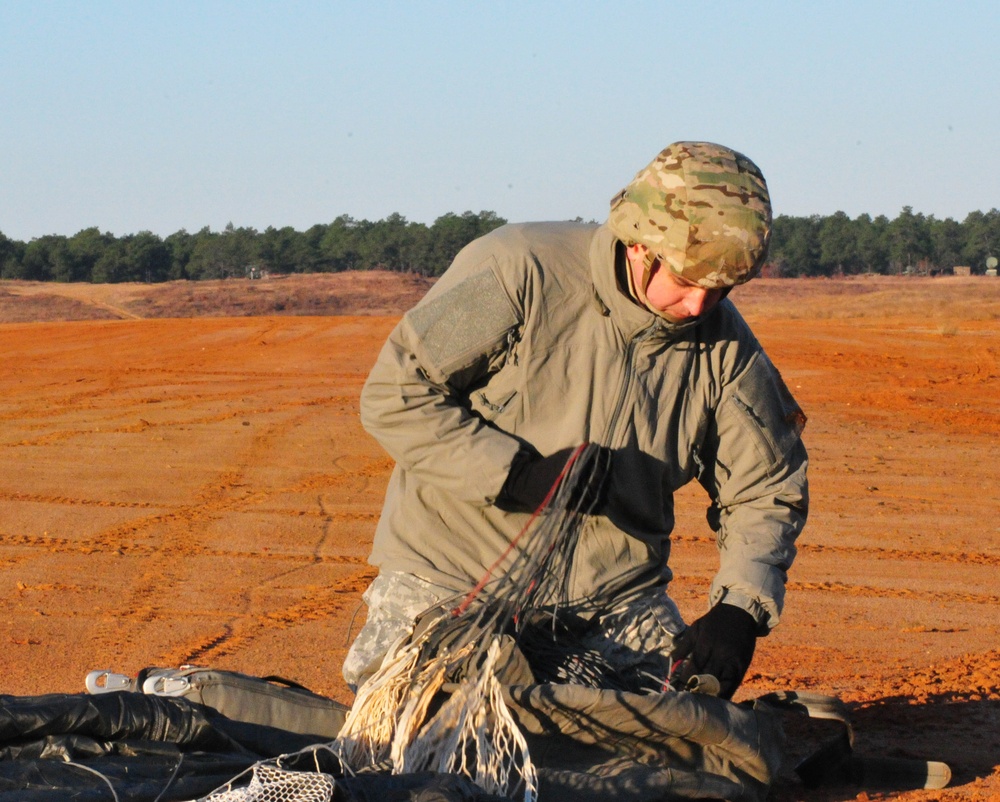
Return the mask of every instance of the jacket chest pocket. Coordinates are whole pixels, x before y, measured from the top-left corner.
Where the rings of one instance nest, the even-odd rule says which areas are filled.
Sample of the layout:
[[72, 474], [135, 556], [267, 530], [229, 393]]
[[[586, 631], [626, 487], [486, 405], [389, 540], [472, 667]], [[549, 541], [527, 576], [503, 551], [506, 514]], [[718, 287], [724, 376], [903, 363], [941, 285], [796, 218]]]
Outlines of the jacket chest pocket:
[[521, 372], [516, 365], [508, 364], [490, 379], [486, 385], [472, 391], [469, 397], [470, 408], [477, 416], [488, 422], [495, 423], [503, 421], [510, 424], [512, 431], [517, 422], [522, 402], [521, 382], [522, 382]]
[[510, 390], [506, 392], [499, 397], [490, 398], [485, 390], [475, 392], [473, 407], [481, 417], [489, 421], [493, 421], [498, 416], [502, 414], [510, 405], [517, 395], [517, 390]]

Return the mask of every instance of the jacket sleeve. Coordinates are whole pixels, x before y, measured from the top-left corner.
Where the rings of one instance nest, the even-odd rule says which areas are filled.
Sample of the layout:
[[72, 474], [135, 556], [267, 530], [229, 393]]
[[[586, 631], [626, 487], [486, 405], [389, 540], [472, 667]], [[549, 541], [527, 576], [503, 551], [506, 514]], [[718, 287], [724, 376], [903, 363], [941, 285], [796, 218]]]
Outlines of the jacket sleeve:
[[495, 259], [488, 257], [469, 266], [470, 257], [460, 257], [422, 302], [408, 312], [392, 332], [366, 382], [361, 395], [361, 420], [365, 428], [410, 476], [435, 485], [464, 501], [485, 506], [492, 503], [502, 488], [520, 444], [517, 439], [495, 427], [473, 411], [468, 394], [502, 366], [513, 350], [524, 317], [517, 288], [508, 288], [499, 278]]
[[710, 604], [723, 602], [743, 608], [755, 616], [763, 635], [777, 624], [782, 610], [787, 573], [796, 554], [795, 541], [805, 523], [808, 509], [807, 456], [801, 437], [806, 418], [759, 345], [741, 374], [724, 389], [714, 422], [714, 470], [706, 470], [700, 478], [713, 500], [708, 520], [716, 532], [721, 564], [710, 591]]

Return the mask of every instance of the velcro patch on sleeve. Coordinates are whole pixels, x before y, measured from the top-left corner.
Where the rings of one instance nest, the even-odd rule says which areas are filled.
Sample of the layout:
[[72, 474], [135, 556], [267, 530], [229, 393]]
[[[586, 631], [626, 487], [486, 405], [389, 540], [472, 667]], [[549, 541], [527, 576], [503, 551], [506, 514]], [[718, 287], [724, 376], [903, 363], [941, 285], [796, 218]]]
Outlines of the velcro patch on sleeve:
[[419, 305], [408, 313], [409, 323], [420, 342], [428, 364], [445, 376], [471, 365], [476, 359], [489, 354], [505, 344], [508, 332], [520, 323], [519, 316], [507, 294], [492, 271], [487, 269], [471, 276], [427, 303]]

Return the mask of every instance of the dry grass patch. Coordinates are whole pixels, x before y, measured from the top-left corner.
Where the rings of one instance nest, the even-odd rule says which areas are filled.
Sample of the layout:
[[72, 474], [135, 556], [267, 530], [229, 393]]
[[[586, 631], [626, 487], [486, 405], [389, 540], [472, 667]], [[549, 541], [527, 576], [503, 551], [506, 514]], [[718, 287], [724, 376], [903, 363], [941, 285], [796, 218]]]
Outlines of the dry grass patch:
[[110, 311], [79, 300], [62, 296], [57, 294], [41, 293], [25, 296], [9, 292], [7, 289], [0, 287], [0, 323], [20, 323], [40, 321], [113, 320], [118, 316]]
[[433, 284], [433, 280], [422, 276], [381, 271], [365, 271], [330, 274], [302, 274], [259, 280], [234, 279], [207, 281], [176, 281], [159, 284], [70, 284], [12, 281], [0, 282], [0, 322], [29, 322], [127, 318], [241, 317], [283, 315], [398, 315], [415, 304]]
[[1000, 280], [988, 277], [905, 277], [866, 276], [838, 279], [757, 279], [734, 290], [732, 298], [745, 316], [797, 320], [806, 318], [831, 320], [854, 319], [925, 318], [930, 328], [955, 328], [955, 321], [992, 321], [1000, 318]]

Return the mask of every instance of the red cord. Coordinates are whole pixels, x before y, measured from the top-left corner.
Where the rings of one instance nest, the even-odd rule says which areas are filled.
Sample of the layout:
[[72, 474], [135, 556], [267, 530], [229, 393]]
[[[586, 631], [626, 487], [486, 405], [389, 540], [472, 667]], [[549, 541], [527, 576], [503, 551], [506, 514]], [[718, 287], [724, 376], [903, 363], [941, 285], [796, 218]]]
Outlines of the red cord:
[[489, 568], [486, 573], [457, 607], [452, 610], [452, 616], [457, 617], [464, 613], [490, 580], [493, 573], [515, 548], [519, 541], [535, 520], [545, 509], [551, 501], [563, 479], [567, 474], [573, 464], [589, 443], [583, 443], [575, 449], [541, 503], [531, 516], [522, 529], [500, 556]]

